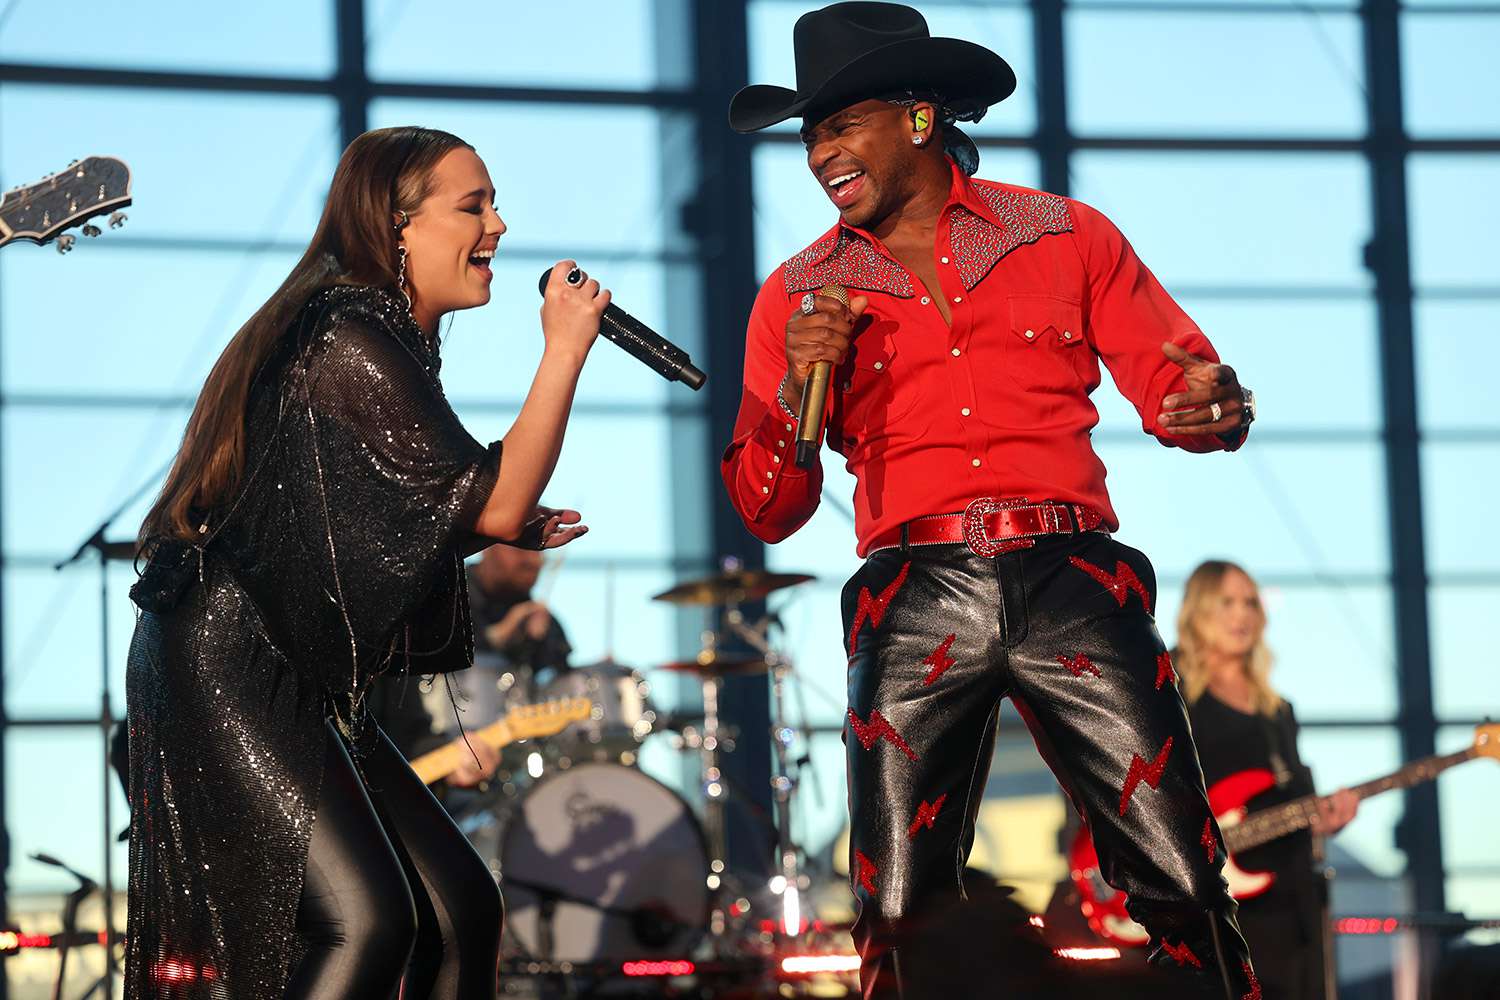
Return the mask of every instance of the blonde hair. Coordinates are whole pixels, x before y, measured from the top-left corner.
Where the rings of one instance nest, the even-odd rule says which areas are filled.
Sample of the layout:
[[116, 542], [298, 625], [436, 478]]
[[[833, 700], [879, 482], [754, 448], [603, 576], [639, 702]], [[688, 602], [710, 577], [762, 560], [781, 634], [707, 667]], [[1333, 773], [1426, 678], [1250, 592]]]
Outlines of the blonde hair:
[[1178, 646], [1173, 655], [1174, 666], [1181, 679], [1180, 690], [1188, 704], [1195, 703], [1207, 688], [1210, 678], [1206, 657], [1208, 642], [1203, 630], [1203, 620], [1221, 593], [1225, 577], [1231, 572], [1241, 573], [1254, 586], [1261, 619], [1261, 631], [1245, 662], [1244, 673], [1251, 687], [1254, 712], [1274, 717], [1283, 702], [1268, 680], [1274, 658], [1264, 641], [1265, 609], [1259, 598], [1259, 589], [1253, 577], [1239, 565], [1225, 560], [1208, 560], [1199, 565], [1188, 578], [1177, 622]]

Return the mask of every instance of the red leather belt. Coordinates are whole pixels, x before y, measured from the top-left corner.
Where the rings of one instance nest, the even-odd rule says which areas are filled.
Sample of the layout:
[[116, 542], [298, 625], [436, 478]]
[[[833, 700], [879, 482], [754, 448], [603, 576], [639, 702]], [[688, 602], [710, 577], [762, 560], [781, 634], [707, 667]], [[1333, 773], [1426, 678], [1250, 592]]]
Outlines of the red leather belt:
[[977, 555], [988, 557], [1034, 545], [1037, 537], [1055, 534], [1072, 534], [1099, 529], [1104, 517], [1089, 506], [1048, 501], [1034, 503], [1024, 498], [980, 498], [971, 502], [963, 512], [919, 517], [875, 537], [869, 553], [895, 547], [964, 543]]

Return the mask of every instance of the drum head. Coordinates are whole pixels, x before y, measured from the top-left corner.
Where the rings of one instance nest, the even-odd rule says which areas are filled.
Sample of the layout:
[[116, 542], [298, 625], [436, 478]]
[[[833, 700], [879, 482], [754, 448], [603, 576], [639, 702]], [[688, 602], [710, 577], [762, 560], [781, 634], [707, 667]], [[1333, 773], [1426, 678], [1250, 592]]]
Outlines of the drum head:
[[[584, 763], [546, 777], [526, 793], [504, 836], [501, 859], [501, 884], [505, 901], [507, 929], [527, 954], [542, 959], [580, 961], [687, 955], [707, 925], [710, 903], [707, 854], [701, 827], [683, 800], [663, 785], [635, 769], [612, 763]], [[557, 892], [548, 949], [537, 888]]]

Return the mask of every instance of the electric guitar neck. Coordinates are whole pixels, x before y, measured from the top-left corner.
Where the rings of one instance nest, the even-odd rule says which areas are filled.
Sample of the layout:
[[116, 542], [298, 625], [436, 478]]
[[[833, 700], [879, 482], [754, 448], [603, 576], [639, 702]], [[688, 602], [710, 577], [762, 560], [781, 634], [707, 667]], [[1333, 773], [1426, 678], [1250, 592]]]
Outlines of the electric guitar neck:
[[[482, 741], [497, 750], [520, 740], [554, 735], [574, 722], [589, 718], [594, 704], [585, 697], [565, 700], [522, 706], [511, 711], [503, 718], [467, 734], [467, 741]], [[447, 777], [473, 757], [464, 737], [460, 737], [447, 744], [410, 761], [410, 765], [425, 785]]]
[[[1427, 757], [1410, 763], [1391, 773], [1349, 788], [1360, 801], [1391, 790], [1409, 788], [1433, 780], [1450, 768], [1481, 756], [1500, 758], [1500, 723], [1479, 726], [1473, 745], [1458, 752]], [[1283, 836], [1310, 827], [1318, 814], [1318, 806], [1327, 796], [1307, 795], [1275, 807], [1257, 811], [1238, 823], [1223, 829], [1225, 845], [1231, 855], [1260, 846]]]

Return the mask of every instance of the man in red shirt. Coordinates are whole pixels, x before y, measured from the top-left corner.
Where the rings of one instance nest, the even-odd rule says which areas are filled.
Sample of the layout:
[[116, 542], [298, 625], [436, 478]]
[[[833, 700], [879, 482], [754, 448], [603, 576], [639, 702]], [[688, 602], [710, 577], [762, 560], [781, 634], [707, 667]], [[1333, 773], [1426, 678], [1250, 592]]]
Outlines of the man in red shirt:
[[[768, 543], [782, 541], [808, 520], [820, 500], [821, 467], [798, 468], [793, 456], [803, 390], [815, 362], [833, 364], [826, 435], [854, 475], [858, 551], [867, 561], [844, 588], [842, 606], [849, 659], [847, 748], [851, 817], [851, 883], [860, 905], [854, 932], [865, 996], [922, 996], [923, 968], [962, 959], [918, 931], [922, 913], [958, 901], [1001, 697], [1011, 696], [1048, 762], [1093, 833], [1106, 879], [1130, 895], [1131, 915], [1153, 934], [1153, 963], [1177, 975], [1174, 994], [1257, 999], [1259, 988], [1220, 873], [1224, 856], [1169, 658], [1154, 625], [1155, 577], [1147, 557], [1110, 537], [1118, 525], [1090, 439], [1101, 360], [1161, 443], [1191, 451], [1234, 450], [1253, 419], [1253, 399], [1104, 216], [1074, 200], [972, 177], [979, 154], [954, 122], [976, 119], [1015, 88], [1014, 74], [999, 56], [969, 42], [930, 37], [920, 13], [895, 4], [843, 3], [802, 16], [794, 32], [798, 89], [749, 86], [730, 105], [731, 126], [748, 133], [800, 114], [809, 167], [841, 215], [838, 224], [768, 277], [749, 318], [743, 402], [721, 472], [749, 530]], [[848, 304], [818, 292], [848, 289]]]

